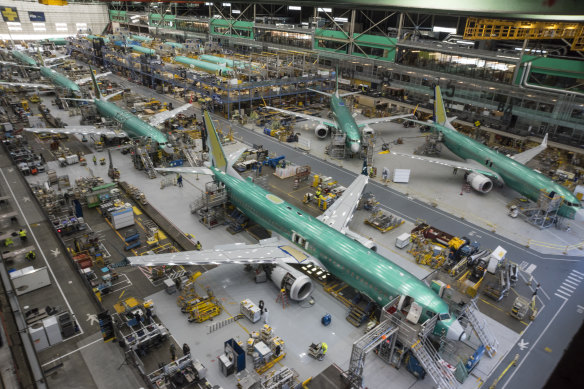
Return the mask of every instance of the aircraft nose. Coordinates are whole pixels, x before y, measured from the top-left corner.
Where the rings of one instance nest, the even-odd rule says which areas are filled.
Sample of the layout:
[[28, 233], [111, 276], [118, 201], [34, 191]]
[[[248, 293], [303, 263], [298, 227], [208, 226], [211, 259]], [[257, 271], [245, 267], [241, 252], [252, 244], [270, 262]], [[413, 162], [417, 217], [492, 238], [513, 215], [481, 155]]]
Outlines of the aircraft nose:
[[360, 151], [360, 148], [358, 143], [354, 142], [352, 142], [350, 148], [351, 148], [351, 152], [356, 153]]
[[458, 321], [459, 320], [454, 320], [449, 329], [447, 333], [447, 338], [451, 340], [458, 341], [462, 341], [466, 340], [467, 336], [462, 326]]

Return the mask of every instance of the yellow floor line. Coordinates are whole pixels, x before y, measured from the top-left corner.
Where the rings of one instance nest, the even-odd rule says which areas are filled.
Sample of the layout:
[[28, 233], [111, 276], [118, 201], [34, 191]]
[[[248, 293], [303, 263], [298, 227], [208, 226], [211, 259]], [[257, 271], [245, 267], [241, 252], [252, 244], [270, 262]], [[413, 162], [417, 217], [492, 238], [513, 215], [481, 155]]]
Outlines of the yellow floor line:
[[138, 207], [134, 206], [132, 207], [135, 215], [142, 215], [142, 213]]

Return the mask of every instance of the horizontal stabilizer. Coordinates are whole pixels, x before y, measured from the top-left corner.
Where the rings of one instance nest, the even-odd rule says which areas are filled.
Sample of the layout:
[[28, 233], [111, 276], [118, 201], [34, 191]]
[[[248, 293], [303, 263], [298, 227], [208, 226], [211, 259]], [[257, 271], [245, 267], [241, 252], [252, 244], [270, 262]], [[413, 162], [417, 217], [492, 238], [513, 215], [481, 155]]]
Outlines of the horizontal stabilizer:
[[308, 88], [306, 88], [307, 90], [317, 93], [327, 96], [331, 97], [332, 95], [332, 94], [322, 91], [314, 89]]

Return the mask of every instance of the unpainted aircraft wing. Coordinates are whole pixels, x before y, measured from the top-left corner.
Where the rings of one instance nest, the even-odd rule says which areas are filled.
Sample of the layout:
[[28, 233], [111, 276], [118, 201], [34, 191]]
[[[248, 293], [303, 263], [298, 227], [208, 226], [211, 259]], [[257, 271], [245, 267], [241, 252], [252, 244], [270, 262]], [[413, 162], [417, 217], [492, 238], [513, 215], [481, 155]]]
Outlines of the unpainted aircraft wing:
[[337, 124], [333, 121], [328, 120], [324, 118], [319, 117], [305, 114], [297, 112], [281, 109], [269, 106], [266, 106], [265, 108], [283, 113], [289, 115], [291, 115], [306, 119], [306, 120], [320, 122], [318, 123], [323, 124], [327, 126], [337, 128]]
[[70, 57], [70, 55], [65, 55], [65, 56], [50, 58], [43, 59], [45, 63], [49, 63], [55, 61], [64, 59]]
[[358, 204], [364, 189], [368, 182], [368, 176], [361, 174], [359, 174], [353, 182], [333, 204], [321, 215], [316, 218], [319, 220], [342, 233], [345, 233], [348, 225]]
[[191, 104], [184, 104], [184, 105], [169, 111], [165, 111], [158, 113], [154, 115], [150, 118], [149, 122], [152, 126], [156, 126], [184, 111], [191, 107]]
[[117, 135], [118, 133], [112, 130], [105, 128], [100, 128], [93, 126], [69, 126], [65, 128], [24, 128], [25, 131], [36, 133], [72, 134], [91, 135]]
[[277, 238], [262, 241], [258, 244], [249, 245], [242, 243], [238, 243], [222, 246], [218, 246], [213, 249], [162, 254], [156, 254], [130, 257], [126, 257], [132, 266], [193, 265], [202, 265], [209, 264], [213, 265], [230, 264], [266, 264], [282, 262], [299, 264], [312, 258], [302, 251], [292, 245], [283, 244]]
[[399, 115], [387, 117], [375, 118], [364, 120], [356, 121], [357, 124], [359, 128], [363, 127], [367, 125], [394, 121], [400, 119], [408, 118], [412, 118], [414, 114], [407, 114], [405, 115]]
[[156, 171], [165, 172], [177, 173], [188, 174], [197, 174], [212, 175], [214, 174], [212, 170], [208, 168], [204, 167], [175, 167], [171, 168], [155, 168]]
[[468, 171], [473, 172], [479, 173], [496, 180], [502, 183], [503, 181], [502, 177], [497, 173], [490, 169], [486, 167], [481, 165], [475, 161], [471, 160], [465, 161], [455, 161], [446, 159], [422, 156], [396, 152], [390, 152], [391, 154], [403, 157], [406, 157], [423, 161]]
[[0, 81], [0, 85], [14, 86], [19, 87], [33, 88], [40, 89], [48, 89], [50, 90], [55, 89], [55, 86], [47, 84], [36, 84], [32, 83], [12, 82]]
[[[82, 78], [75, 81], [76, 84], [81, 85], [91, 81], [93, 79], [90, 77], [84, 77], [86, 78]], [[106, 73], [102, 73], [95, 75], [95, 79], [107, 76], [113, 74], [110, 72], [104, 72]]]
[[548, 134], [546, 134], [543, 139], [541, 144], [535, 147], [510, 157], [512, 159], [524, 165], [531, 160], [540, 153], [547, 148], [547, 144]]

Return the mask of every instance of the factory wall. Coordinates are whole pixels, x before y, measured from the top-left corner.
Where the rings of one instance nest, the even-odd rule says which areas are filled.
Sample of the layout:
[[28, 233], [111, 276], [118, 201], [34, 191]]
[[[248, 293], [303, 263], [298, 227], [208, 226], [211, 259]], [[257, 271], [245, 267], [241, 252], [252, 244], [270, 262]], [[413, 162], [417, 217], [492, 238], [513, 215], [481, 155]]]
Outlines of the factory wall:
[[82, 33], [92, 32], [99, 35], [105, 28], [109, 22], [109, 16], [106, 4], [95, 4], [91, 3], [77, 4], [69, 4], [65, 6], [44, 5], [36, 2], [24, 1], [0, 0], [0, 11], [2, 15], [2, 21], [0, 25], [0, 39], [7, 40], [34, 40], [55, 37], [65, 37], [77, 34], [80, 29]]

